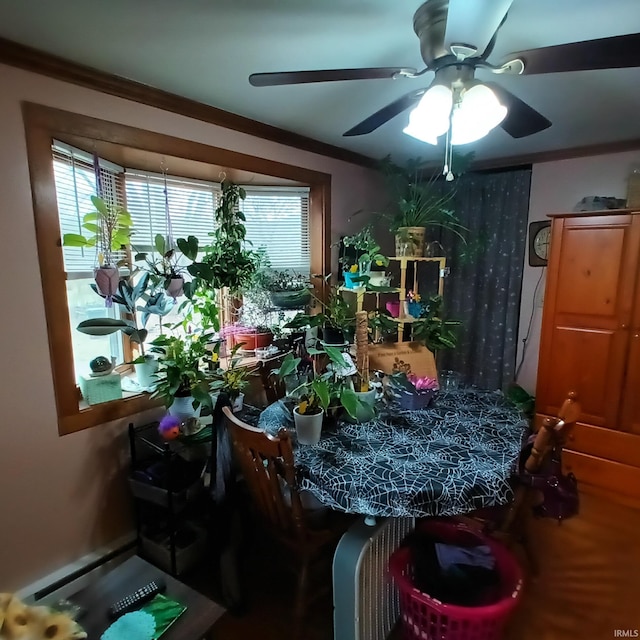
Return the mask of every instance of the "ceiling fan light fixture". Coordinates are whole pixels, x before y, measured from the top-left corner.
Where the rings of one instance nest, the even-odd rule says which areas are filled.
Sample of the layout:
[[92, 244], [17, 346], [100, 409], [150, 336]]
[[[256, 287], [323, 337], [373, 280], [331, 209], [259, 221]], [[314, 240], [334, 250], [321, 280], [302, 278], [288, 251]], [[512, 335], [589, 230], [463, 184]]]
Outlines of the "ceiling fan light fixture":
[[408, 125], [403, 130], [406, 134], [433, 145], [437, 145], [437, 138], [447, 132], [453, 105], [453, 94], [449, 88], [440, 84], [435, 84], [427, 90], [416, 107], [410, 113]]
[[451, 141], [453, 145], [467, 144], [478, 140], [484, 137], [494, 128], [500, 124], [507, 114], [507, 109], [498, 100], [494, 92], [487, 86], [480, 83], [462, 91], [460, 100], [454, 105], [451, 117], [452, 130]]

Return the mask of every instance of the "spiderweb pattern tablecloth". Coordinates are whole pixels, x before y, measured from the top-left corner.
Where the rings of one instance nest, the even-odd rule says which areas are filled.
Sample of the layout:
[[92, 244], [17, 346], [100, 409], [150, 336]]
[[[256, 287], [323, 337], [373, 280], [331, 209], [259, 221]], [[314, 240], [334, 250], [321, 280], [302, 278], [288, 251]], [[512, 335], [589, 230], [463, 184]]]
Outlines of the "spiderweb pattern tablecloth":
[[302, 488], [308, 490], [325, 505], [346, 512], [385, 517], [454, 515], [507, 502], [512, 495], [508, 480], [515, 466], [528, 426], [526, 419], [500, 392], [461, 389], [456, 391], [440, 392], [429, 409], [410, 411], [388, 408], [374, 421], [358, 424], [340, 422], [336, 430], [324, 432], [319, 444], [311, 446], [296, 445], [291, 412], [281, 401], [266, 408], [260, 416], [259, 426], [274, 434], [284, 426], [292, 431], [296, 463], [303, 473]]

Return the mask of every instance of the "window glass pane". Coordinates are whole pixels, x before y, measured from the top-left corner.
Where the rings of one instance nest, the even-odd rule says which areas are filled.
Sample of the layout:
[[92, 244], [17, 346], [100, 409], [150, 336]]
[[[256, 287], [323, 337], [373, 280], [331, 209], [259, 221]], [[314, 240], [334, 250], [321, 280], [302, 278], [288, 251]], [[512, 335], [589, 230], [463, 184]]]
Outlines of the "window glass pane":
[[98, 356], [104, 356], [110, 359], [115, 356], [117, 364], [123, 363], [122, 333], [120, 331], [107, 336], [89, 336], [76, 330], [77, 325], [81, 322], [88, 319], [107, 317], [116, 318], [119, 311], [118, 304], [110, 308], [105, 307], [103, 299], [90, 288], [94, 278], [81, 278], [67, 281], [67, 295], [69, 308], [74, 366], [77, 381], [79, 375], [86, 375], [90, 372], [89, 363], [92, 359]]

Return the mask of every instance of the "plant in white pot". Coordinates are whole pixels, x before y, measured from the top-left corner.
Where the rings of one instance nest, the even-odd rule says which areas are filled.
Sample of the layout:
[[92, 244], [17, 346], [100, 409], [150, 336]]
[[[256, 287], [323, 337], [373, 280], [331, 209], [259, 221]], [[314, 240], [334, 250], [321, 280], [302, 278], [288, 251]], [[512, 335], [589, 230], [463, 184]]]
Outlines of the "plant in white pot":
[[215, 395], [223, 392], [227, 394], [232, 404], [232, 411], [237, 412], [243, 410], [244, 392], [249, 383], [249, 377], [255, 373], [255, 369], [241, 363], [241, 358], [237, 357], [236, 353], [239, 348], [234, 348], [228, 362], [227, 368], [218, 367], [213, 373], [213, 378], [209, 385], [210, 394]]
[[209, 391], [209, 368], [207, 362], [212, 357], [206, 346], [211, 342], [211, 334], [194, 333], [183, 336], [162, 334], [152, 341], [151, 352], [158, 354], [158, 367], [156, 389], [152, 397], [161, 397], [171, 414], [184, 420], [198, 415], [202, 404], [211, 407], [211, 397]]
[[129, 244], [132, 230], [133, 223], [130, 215], [123, 207], [107, 202], [102, 197], [92, 196], [91, 201], [95, 207], [94, 211], [88, 213], [83, 217], [82, 227], [87, 234], [69, 233], [63, 235], [63, 246], [96, 249], [98, 265], [94, 271], [96, 285], [100, 293], [105, 299], [105, 306], [112, 307], [113, 297], [117, 290], [120, 279], [118, 263], [114, 254]]

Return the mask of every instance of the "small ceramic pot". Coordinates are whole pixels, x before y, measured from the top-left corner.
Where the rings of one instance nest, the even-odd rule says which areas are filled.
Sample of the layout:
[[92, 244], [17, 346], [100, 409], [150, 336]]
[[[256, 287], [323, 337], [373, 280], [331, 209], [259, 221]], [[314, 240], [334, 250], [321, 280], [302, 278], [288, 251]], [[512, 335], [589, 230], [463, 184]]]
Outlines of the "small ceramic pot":
[[293, 411], [298, 443], [304, 445], [313, 445], [318, 443], [320, 439], [322, 428], [324, 414], [321, 412], [311, 415], [299, 414], [296, 406]]
[[354, 289], [360, 286], [362, 284], [359, 282], [355, 282], [354, 279], [360, 277], [360, 273], [356, 272], [354, 273], [345, 271], [343, 273], [345, 284], [345, 289]]
[[175, 396], [173, 402], [169, 408], [167, 413], [183, 421], [192, 417], [200, 417], [201, 404], [194, 411], [193, 404], [194, 398], [190, 395], [187, 396]]
[[134, 367], [139, 385], [144, 389], [152, 389], [157, 381], [157, 380], [155, 375], [158, 369], [158, 361], [151, 356], [145, 356], [145, 362], [134, 364]]
[[397, 318], [400, 316], [400, 301], [390, 301], [386, 303], [385, 307], [392, 317]]
[[179, 297], [183, 295], [184, 279], [180, 276], [181, 277], [171, 278], [165, 290], [165, 291], [174, 301]]
[[104, 267], [99, 267], [94, 270], [94, 279], [99, 293], [105, 297], [105, 307], [111, 307], [113, 303], [112, 296], [118, 291], [119, 279], [119, 271], [117, 267], [111, 266], [102, 266]]

